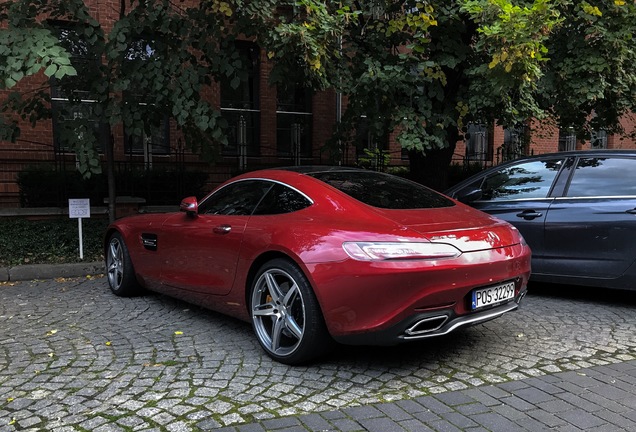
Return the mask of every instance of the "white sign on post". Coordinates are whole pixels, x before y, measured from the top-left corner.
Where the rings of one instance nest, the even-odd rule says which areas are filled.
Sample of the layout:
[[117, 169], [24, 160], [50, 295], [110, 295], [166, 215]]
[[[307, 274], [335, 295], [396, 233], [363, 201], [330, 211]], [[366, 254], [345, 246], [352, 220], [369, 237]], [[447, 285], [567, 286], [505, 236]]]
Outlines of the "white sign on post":
[[80, 259], [83, 259], [83, 245], [82, 222], [82, 218], [90, 218], [90, 199], [69, 199], [69, 218], [78, 218], [79, 244], [79, 249]]

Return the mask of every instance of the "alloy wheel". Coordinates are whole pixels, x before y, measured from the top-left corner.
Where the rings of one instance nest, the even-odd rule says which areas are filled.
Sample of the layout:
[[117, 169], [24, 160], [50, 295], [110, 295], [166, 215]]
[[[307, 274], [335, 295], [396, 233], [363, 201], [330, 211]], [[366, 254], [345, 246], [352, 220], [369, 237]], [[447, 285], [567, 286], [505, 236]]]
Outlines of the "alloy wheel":
[[113, 237], [109, 243], [107, 258], [107, 274], [110, 285], [112, 289], [117, 290], [121, 287], [124, 276], [124, 255], [122, 247], [122, 244], [118, 238]]
[[306, 320], [305, 301], [301, 290], [298, 284], [290, 274], [278, 268], [271, 268], [262, 273], [255, 284], [251, 300], [253, 323], [257, 336], [264, 348], [276, 356], [283, 357], [293, 354], [303, 340]]

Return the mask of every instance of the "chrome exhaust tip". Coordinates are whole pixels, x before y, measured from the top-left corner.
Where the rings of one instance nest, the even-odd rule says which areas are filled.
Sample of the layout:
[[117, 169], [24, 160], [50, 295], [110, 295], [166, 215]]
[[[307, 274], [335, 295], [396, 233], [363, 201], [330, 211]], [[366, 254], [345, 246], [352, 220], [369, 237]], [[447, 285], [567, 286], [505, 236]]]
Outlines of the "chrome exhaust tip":
[[448, 319], [448, 315], [440, 315], [426, 318], [418, 321], [410, 327], [405, 330], [405, 333], [409, 336], [415, 336], [433, 332], [438, 330], [445, 324]]

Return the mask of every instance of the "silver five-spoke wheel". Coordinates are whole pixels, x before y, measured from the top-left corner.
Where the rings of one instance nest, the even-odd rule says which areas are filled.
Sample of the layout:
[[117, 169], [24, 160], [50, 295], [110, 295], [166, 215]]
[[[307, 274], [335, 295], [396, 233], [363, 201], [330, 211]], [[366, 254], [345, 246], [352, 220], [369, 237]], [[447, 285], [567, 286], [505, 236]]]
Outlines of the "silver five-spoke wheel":
[[121, 286], [123, 279], [124, 269], [122, 244], [119, 238], [112, 237], [109, 243], [107, 255], [107, 274], [109, 283], [112, 288], [116, 290]]
[[110, 288], [112, 292], [119, 296], [131, 296], [140, 293], [140, 288], [137, 282], [132, 262], [126, 245], [120, 233], [114, 232], [110, 237], [106, 245], [105, 255], [107, 276]]
[[255, 329], [259, 338], [273, 354], [285, 356], [293, 352], [303, 339], [305, 320], [305, 305], [297, 284], [289, 274], [279, 269], [271, 269], [264, 272], [258, 280], [252, 298], [252, 312]]
[[303, 273], [292, 263], [283, 259], [275, 259], [261, 267], [252, 286], [251, 297], [251, 313], [254, 330], [261, 345], [272, 358], [287, 364], [296, 364], [309, 360], [326, 351], [331, 343], [327, 334], [317, 301]]

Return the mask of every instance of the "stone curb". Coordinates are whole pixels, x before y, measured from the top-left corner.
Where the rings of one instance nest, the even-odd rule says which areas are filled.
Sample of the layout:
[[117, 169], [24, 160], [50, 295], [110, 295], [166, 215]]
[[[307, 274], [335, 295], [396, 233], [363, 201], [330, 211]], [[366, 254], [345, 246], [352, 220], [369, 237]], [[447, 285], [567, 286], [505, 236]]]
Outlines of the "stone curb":
[[38, 279], [51, 279], [59, 277], [81, 277], [104, 273], [104, 262], [88, 262], [86, 263], [50, 264], [39, 264], [23, 265], [12, 267], [0, 267], [0, 282], [29, 280]]

